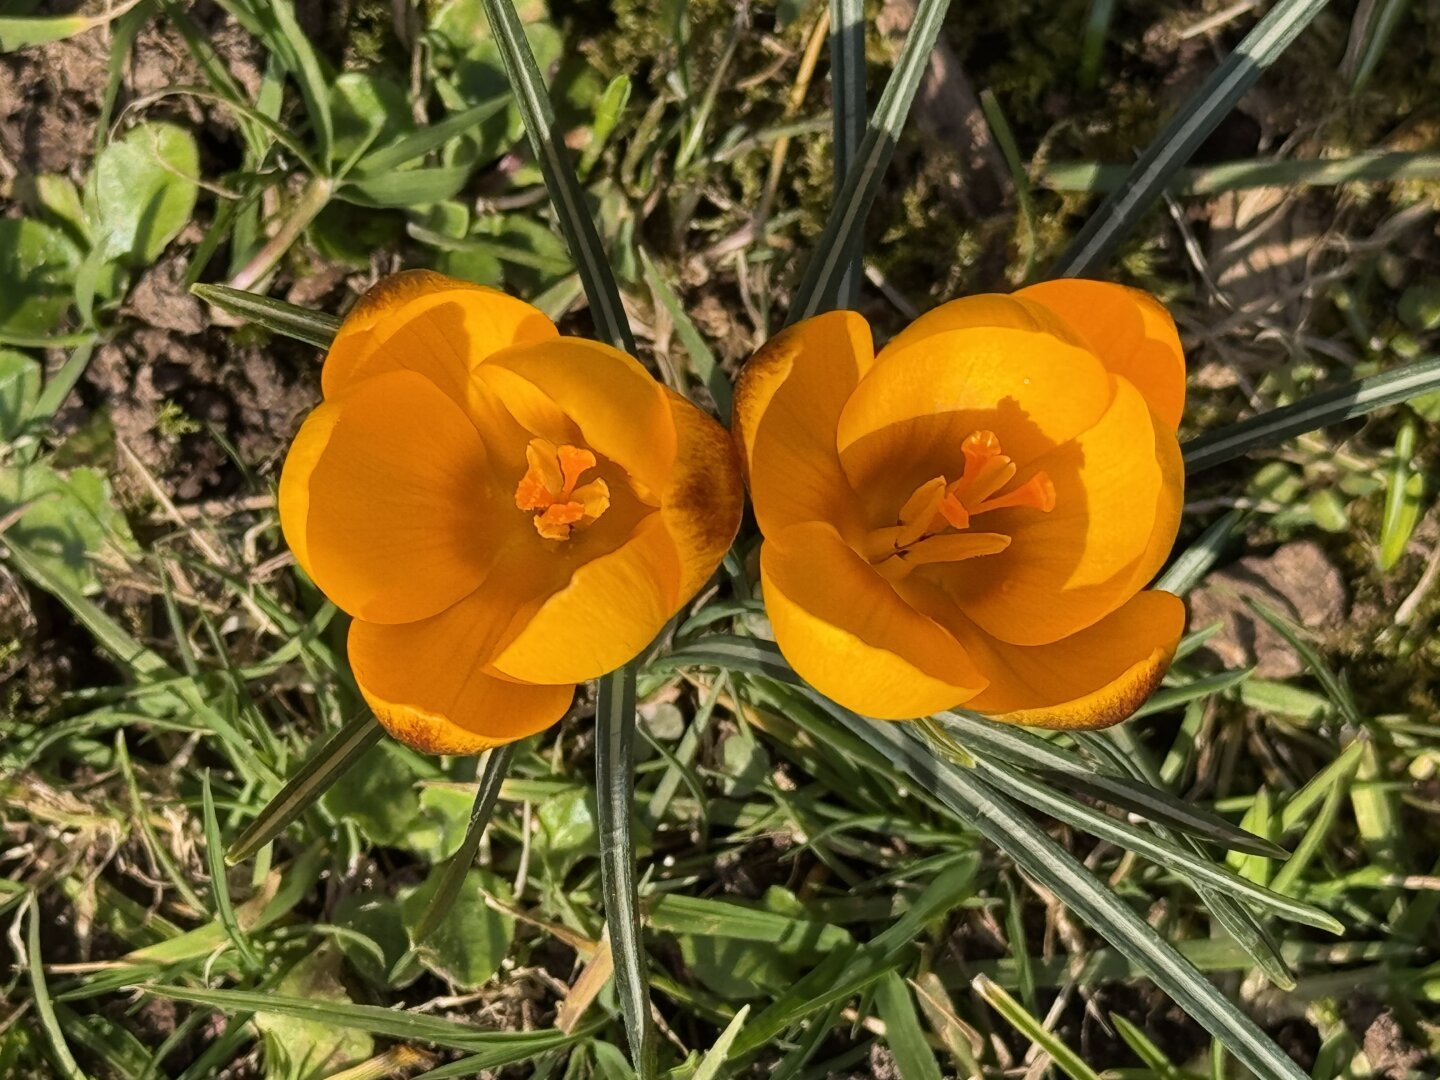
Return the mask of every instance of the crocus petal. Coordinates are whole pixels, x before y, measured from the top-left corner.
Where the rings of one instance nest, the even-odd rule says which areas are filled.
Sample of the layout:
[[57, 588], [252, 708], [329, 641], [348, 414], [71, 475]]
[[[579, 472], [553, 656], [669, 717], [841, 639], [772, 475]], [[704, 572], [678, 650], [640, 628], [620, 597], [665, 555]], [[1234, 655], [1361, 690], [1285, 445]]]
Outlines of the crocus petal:
[[852, 485], [868, 500], [906, 494], [937, 473], [958, 478], [964, 467], [962, 448], [965, 437], [977, 431], [995, 432], [1007, 456], [1022, 464], [1071, 439], [1093, 425], [1111, 403], [1113, 382], [1096, 358], [1085, 349], [1046, 332], [1005, 327], [978, 327], [946, 330], [914, 337], [903, 347], [888, 346], [881, 361], [862, 379], [839, 416], [838, 440], [841, 462]]
[[[977, 519], [982, 528], [1012, 536], [1011, 546], [1000, 554], [947, 567], [944, 582], [965, 613], [991, 635], [1016, 645], [1041, 645], [1069, 636], [1113, 612], [1140, 587], [1134, 576], [1139, 559], [1160, 546], [1153, 543], [1164, 487], [1182, 485], [1182, 476], [1164, 473], [1178, 458], [1162, 463], [1153, 450], [1157, 443], [1154, 416], [1137, 390], [1125, 380], [1115, 379], [1115, 400], [1098, 423], [1075, 439], [1038, 458], [1020, 472], [1019, 481], [1040, 470], [1048, 474], [1056, 491], [1054, 509], [1047, 513], [1025, 508], [998, 510]], [[1174, 523], [1161, 523], [1172, 541]]]
[[1026, 647], [997, 642], [975, 628], [961, 629], [958, 635], [980, 670], [990, 679], [989, 686], [965, 705], [1003, 722], [1051, 728], [1102, 728], [1119, 722], [1132, 715], [1159, 685], [1185, 627], [1184, 603], [1170, 593], [1151, 591], [1137, 594], [1116, 611], [1082, 632], [1044, 646]]
[[957, 330], [984, 328], [1010, 329], [1048, 335], [1073, 345], [1083, 345], [1084, 341], [1060, 318], [1043, 305], [1024, 300], [1022, 293], [1010, 294], [978, 294], [943, 303], [918, 317], [886, 344], [877, 357], [877, 363], [883, 363], [925, 338]]
[[732, 428], [740, 448], [758, 522], [766, 536], [799, 522], [823, 520], [841, 521], [846, 532], [859, 523], [858, 504], [836, 457], [835, 429], [846, 400], [874, 360], [869, 324], [855, 312], [840, 311], [809, 318], [777, 334], [745, 365], [735, 389]]
[[880, 575], [848, 546], [833, 527], [823, 522], [796, 525], [766, 539], [761, 550], [761, 575], [765, 603], [777, 644], [789, 663], [811, 685], [835, 701], [862, 714], [880, 719], [911, 719], [963, 703], [986, 685], [965, 651], [947, 631], [903, 601]]
[[471, 592], [485, 575], [507, 522], [524, 520], [506, 502], [489, 469], [483, 445], [461, 408], [421, 375], [406, 371], [393, 371], [365, 381], [316, 410], [302, 428], [287, 460], [280, 486], [280, 511], [283, 530], [299, 561], [329, 598], [353, 616], [381, 623], [407, 622], [432, 616]]
[[490, 355], [509, 346], [558, 338], [556, 326], [537, 308], [497, 291], [425, 271], [409, 271], [383, 279], [363, 296], [342, 325], [328, 353], [322, 371], [322, 388], [327, 399], [348, 387], [386, 371], [406, 368], [424, 375], [463, 407], [467, 402], [471, 372]]
[[578, 565], [567, 585], [552, 594], [529, 616], [516, 624], [520, 627], [494, 660], [494, 669], [511, 678], [538, 683], [580, 682], [607, 673], [630, 661], [655, 638], [679, 605], [680, 564], [674, 543], [659, 514], [650, 514], [640, 523], [629, 540], [611, 552]]
[[535, 423], [547, 429], [534, 432], [559, 443], [566, 439], [553, 428], [561, 421], [572, 423], [587, 446], [620, 466], [641, 485], [654, 493], [664, 489], [675, 455], [676, 435], [664, 389], [634, 358], [605, 344], [578, 338], [561, 338], [536, 345], [518, 346], [493, 354], [480, 369], [481, 377], [523, 424]]
[[1184, 407], [1186, 384], [1184, 352], [1172, 317], [1159, 301], [1143, 291], [1116, 284], [1083, 279], [1055, 279], [1020, 290], [1016, 296], [1045, 306], [1066, 322], [1110, 371], [1131, 381], [1143, 394], [1154, 411], [1172, 432], [1178, 427]]
[[381, 626], [356, 619], [349, 632], [349, 654], [352, 670], [364, 698], [389, 734], [422, 753], [469, 754], [529, 736], [550, 726], [564, 715], [573, 699], [574, 685], [526, 685], [496, 675], [481, 659], [489, 630], [483, 621], [467, 625], [467, 616], [475, 613], [475, 605], [463, 601], [435, 618], [400, 626]]
[[715, 570], [736, 535], [743, 514], [744, 494], [738, 455], [728, 432], [694, 405], [672, 392], [667, 395], [677, 437], [676, 457], [666, 490], [661, 497], [661, 514], [681, 562], [677, 598], [682, 604], [695, 594]]

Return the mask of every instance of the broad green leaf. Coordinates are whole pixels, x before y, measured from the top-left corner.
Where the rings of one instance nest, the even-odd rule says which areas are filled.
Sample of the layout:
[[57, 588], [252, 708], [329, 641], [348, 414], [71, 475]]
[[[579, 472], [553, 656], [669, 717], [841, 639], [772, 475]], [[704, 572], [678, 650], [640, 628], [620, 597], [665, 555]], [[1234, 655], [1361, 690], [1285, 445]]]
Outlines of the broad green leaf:
[[[465, 874], [451, 903], [424, 939], [415, 943], [422, 965], [457, 987], [467, 990], [478, 989], [498, 970], [508, 951], [514, 934], [514, 918], [489, 906], [485, 900], [486, 892], [507, 903], [512, 898], [508, 883], [489, 871], [471, 868]], [[401, 905], [404, 922], [413, 940], [437, 890], [443, 882], [445, 868], [436, 868], [422, 885], [403, 898]]]
[[98, 15], [90, 16], [76, 15], [21, 17], [0, 17], [0, 52], [9, 52], [62, 40], [107, 24], [133, 8], [141, 0], [128, 0]]
[[83, 255], [74, 241], [58, 228], [29, 218], [0, 218], [0, 331], [10, 335], [44, 337], [59, 328], [63, 315], [71, 304], [72, 286]]
[[[337, 937], [337, 944], [349, 964], [367, 983], [378, 989], [394, 988], [405, 983], [392, 981], [391, 974], [410, 946], [399, 901], [379, 893], [355, 892], [346, 895], [337, 903], [331, 917], [333, 923], [367, 939], [375, 948], [369, 949], [349, 935]], [[418, 968], [410, 978], [419, 977]]]
[[0, 443], [15, 439], [30, 416], [39, 397], [42, 375], [40, 364], [28, 355], [11, 349], [0, 348]]
[[[375, 1048], [370, 1034], [356, 1028], [338, 1027], [323, 1021], [261, 1010], [252, 1019], [262, 1036], [267, 1080], [318, 1080], [371, 1055]], [[319, 1003], [350, 1004], [350, 998], [337, 976], [338, 955], [332, 946], [326, 945], [302, 958], [275, 986], [276, 995], [303, 999]]]
[[368, 72], [349, 71], [339, 75], [329, 87], [329, 104], [334, 130], [334, 143], [331, 149], [332, 161], [338, 164], [369, 148], [386, 146], [413, 129], [414, 125], [406, 90], [388, 78]]
[[164, 121], [145, 121], [105, 147], [97, 157], [87, 184], [87, 214], [92, 234], [110, 257], [136, 268], [152, 264], [188, 222], [197, 199], [199, 170], [198, 151], [193, 135], [181, 127]]
[[20, 517], [6, 532], [7, 543], [22, 547], [56, 579], [79, 594], [98, 592], [97, 561], [107, 547], [122, 552], [135, 552], [135, 544], [122, 514], [113, 506], [108, 478], [95, 469], [84, 467], [63, 474], [42, 461], [0, 466], [0, 517], [24, 509]]

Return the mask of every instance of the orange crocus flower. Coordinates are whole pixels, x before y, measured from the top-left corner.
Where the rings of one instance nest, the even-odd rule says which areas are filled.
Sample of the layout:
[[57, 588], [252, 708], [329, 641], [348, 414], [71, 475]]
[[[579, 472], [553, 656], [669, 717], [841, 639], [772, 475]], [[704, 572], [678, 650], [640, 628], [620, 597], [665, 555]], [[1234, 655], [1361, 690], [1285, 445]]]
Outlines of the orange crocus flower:
[[1100, 728], [1128, 717], [1158, 685], [1184, 628], [1184, 606], [1174, 595], [1143, 589], [1164, 562], [1176, 535], [1183, 497], [1183, 468], [1176, 433], [1184, 402], [1184, 359], [1173, 321], [1157, 300], [1137, 290], [1085, 280], [1060, 280], [1001, 295], [974, 296], [943, 305], [915, 321], [876, 355], [866, 320], [852, 312], [832, 312], [801, 322], [778, 335], [750, 360], [737, 386], [733, 423], [763, 540], [760, 562], [764, 599], [777, 644], [794, 669], [819, 691], [859, 713], [882, 719], [911, 719], [961, 705], [1004, 721], [1055, 728]]
[[352, 617], [348, 657], [361, 692], [389, 733], [418, 750], [465, 754], [527, 736], [556, 722], [570, 706], [576, 683], [608, 673], [635, 657], [714, 571], [738, 528], [744, 492], [734, 447], [721, 426], [652, 378], [634, 358], [598, 342], [563, 336], [540, 310], [506, 295], [423, 270], [383, 279], [358, 302], [331, 345], [322, 370], [323, 403], [305, 420], [287, 456], [278, 493], [282, 528], [296, 559], [326, 595]]

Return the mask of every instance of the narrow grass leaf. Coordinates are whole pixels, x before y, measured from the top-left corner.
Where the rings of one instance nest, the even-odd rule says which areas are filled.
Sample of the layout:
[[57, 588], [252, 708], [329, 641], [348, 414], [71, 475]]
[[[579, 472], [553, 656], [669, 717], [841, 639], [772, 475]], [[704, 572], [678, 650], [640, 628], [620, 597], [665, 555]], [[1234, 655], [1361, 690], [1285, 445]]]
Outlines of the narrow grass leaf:
[[[1352, 773], [1337, 778], [1326, 793], [1322, 804], [1296, 846], [1292, 855], [1277, 871], [1270, 886], [1278, 892], [1287, 893], [1293, 891], [1328, 837], [1338, 819], [1340, 809], [1350, 789]], [[1357, 757], [1355, 764], [1360, 764]]]
[[1327, 799], [1330, 791], [1338, 786], [1347, 786], [1358, 768], [1364, 751], [1364, 740], [1357, 739], [1350, 742], [1338, 756], [1299, 790], [1286, 798], [1285, 803], [1281, 811], [1279, 828], [1282, 835], [1298, 828], [1315, 808]]
[[246, 860], [275, 837], [329, 789], [360, 756], [383, 737], [384, 731], [367, 710], [333, 734], [284, 785], [235, 841], [225, 855], [225, 861], [232, 865]]
[[[1192, 882], [1203, 907], [1218, 921], [1272, 983], [1286, 991], [1294, 989], [1296, 982], [1278, 943], [1263, 922], [1249, 909], [1228, 893], [1199, 882]], [[1157, 788], [1166, 786], [1144, 746], [1137, 740], [1130, 726], [1120, 725], [1104, 733], [1092, 733], [1082, 738], [1082, 743], [1099, 756], [1107, 757], [1117, 768]], [[1194, 836], [1169, 830], [1164, 824], [1152, 820], [1151, 827], [1160, 838], [1184, 845], [1196, 855], [1203, 857], [1207, 854]], [[1265, 840], [1271, 852], [1284, 858], [1284, 849]]]
[[1150, 699], [1132, 715], [1132, 720], [1157, 713], [1180, 708], [1194, 701], [1203, 700], [1241, 685], [1253, 675], [1254, 668], [1246, 668], [1203, 677], [1178, 686], [1163, 688], [1152, 695]]
[[1185, 1074], [1181, 1072], [1161, 1049], [1138, 1027], [1119, 1014], [1111, 1013], [1110, 1019], [1120, 1036], [1145, 1064], [1154, 1080], [1185, 1080]]
[[972, 982], [974, 992], [1024, 1038], [1041, 1048], [1050, 1058], [1053, 1064], [1073, 1080], [1100, 1080], [1099, 1074], [1090, 1068], [1080, 1056], [1048, 1029], [998, 984], [985, 975], [977, 975]]
[[1348, 687], [1329, 665], [1299, 626], [1262, 601], [1252, 597], [1244, 597], [1246, 604], [1286, 641], [1308, 666], [1330, 700], [1350, 724], [1361, 728], [1363, 722], [1358, 706]]
[[852, 998], [896, 966], [911, 943], [932, 919], [937, 918], [972, 895], [979, 859], [973, 855], [943, 871], [931, 881], [898, 920], [872, 940], [851, 949], [835, 949], [822, 962], [781, 993], [747, 1027], [735, 1046], [737, 1056], [757, 1050], [804, 1017]]
[[191, 292], [203, 300], [229, 313], [249, 320], [272, 332], [306, 342], [320, 348], [328, 348], [339, 329], [342, 320], [328, 314], [312, 311], [262, 295], [221, 285], [198, 284], [191, 287]]
[[215, 810], [209, 770], [207, 768], [202, 777], [203, 824], [206, 843], [206, 863], [211, 882], [211, 891], [218, 920], [247, 966], [253, 970], [259, 967], [259, 961], [244, 930], [238, 921], [229, 891], [223, 842]]
[[1343, 932], [1344, 926], [1326, 912], [1314, 906], [1280, 894], [1241, 877], [1201, 856], [1087, 806], [1054, 793], [1044, 781], [1038, 782], [1019, 770], [1000, 762], [981, 759], [980, 768], [1000, 781], [1006, 794], [1037, 810], [1152, 861], [1188, 879], [1202, 882], [1300, 922], [1336, 933]]
[[[865, 17], [863, 0], [830, 0], [830, 25], [829, 48], [832, 90], [832, 180], [835, 197], [839, 199], [847, 177], [859, 153], [867, 126], [866, 113]], [[863, 246], [861, 235], [852, 239], [846, 263], [836, 287], [836, 307], [851, 308], [857, 302], [860, 283], [863, 273]]]
[[68, 15], [57, 16], [17, 17], [12, 16], [0, 17], [0, 54], [24, 48], [47, 44], [69, 38], [107, 24], [135, 7], [139, 0], [130, 0], [96, 16]]
[[29, 420], [49, 419], [61, 408], [83, 375], [94, 352], [96, 341], [91, 339], [76, 347], [59, 369], [47, 379], [41, 392], [30, 411]]
[[1002, 109], [992, 91], [987, 88], [980, 93], [980, 104], [987, 123], [1010, 172], [1023, 225], [1025, 229], [1024, 260], [1021, 276], [1022, 282], [1031, 280], [1037, 257], [1037, 227], [1028, 173], [1021, 158], [1017, 142]]
[[451, 115], [442, 120], [406, 134], [382, 147], [370, 151], [358, 160], [349, 179], [361, 179], [380, 176], [418, 159], [439, 148], [454, 138], [468, 132], [505, 108], [510, 100], [508, 96], [501, 95]]
[[732, 1046], [742, 1029], [749, 1012], [750, 1005], [744, 1005], [739, 1010], [712, 1046], [701, 1059], [691, 1080], [716, 1080], [727, 1060]]
[[209, 1006], [228, 1013], [263, 1012], [339, 1027], [358, 1029], [389, 1038], [419, 1041], [469, 1052], [478, 1052], [486, 1063], [481, 1067], [494, 1068], [507, 1062], [518, 1061], [567, 1044], [589, 1034], [587, 1030], [570, 1035], [557, 1031], [522, 1032], [493, 1032], [433, 1016], [376, 1006], [279, 995], [266, 991], [213, 990], [163, 984], [136, 986], [145, 994]]
[[42, 1028], [49, 1043], [54, 1060], [66, 1080], [85, 1080], [85, 1076], [70, 1050], [58, 1021], [45, 977], [40, 948], [40, 900], [36, 897], [31, 900], [28, 922], [26, 951], [33, 1003]]
[[1326, 5], [1327, 0], [1280, 0], [1238, 45], [1190, 101], [1183, 106], [1135, 164], [1121, 188], [1106, 198], [1052, 269], [1051, 277], [1081, 276], [1097, 271], [1143, 214], [1160, 198], [1168, 181], [1210, 135], [1262, 73], [1279, 56]]
[[[1177, 196], [1214, 194], [1265, 187], [1314, 187], [1366, 182], [1379, 183], [1440, 178], [1440, 154], [1406, 151], [1372, 151], [1340, 158], [1245, 160], [1179, 169], [1166, 187], [1166, 193]], [[1130, 173], [1129, 165], [1088, 162], [1053, 162], [1040, 166], [1036, 180], [1037, 185], [1059, 192], [1107, 193], [1120, 189]]]
[[413, 945], [420, 945], [445, 918], [459, 893], [467, 873], [471, 868], [504, 780], [513, 759], [514, 743], [508, 743], [491, 749], [487, 755], [466, 832], [460, 846], [448, 861], [442, 878], [412, 936]]
[[656, 1075], [655, 1030], [651, 1019], [637, 896], [633, 826], [634, 778], [633, 738], [636, 721], [636, 677], [633, 665], [598, 680], [596, 716], [596, 776], [597, 810], [603, 899], [615, 968], [615, 985], [637, 1074], [644, 1080]]
[[1187, 442], [1182, 446], [1187, 474], [1194, 474], [1244, 455], [1254, 450], [1278, 445], [1293, 437], [1440, 389], [1440, 357], [1408, 364], [1314, 395], [1295, 403], [1207, 433]]
[[897, 725], [877, 724], [836, 709], [831, 712], [844, 727], [881, 752], [914, 783], [932, 791], [964, 819], [1098, 931], [1204, 1027], [1225, 1043], [1235, 1057], [1263, 1080], [1305, 1080], [1295, 1063], [1245, 1014], [1117, 896], [999, 792], [972, 771], [942, 764], [913, 734]]
[[1164, 572], [1155, 583], [1154, 587], [1182, 597], [1199, 584], [1218, 561], [1224, 549], [1248, 514], [1245, 510], [1235, 509], [1228, 512], [1209, 526]]
[[890, 970], [880, 979], [875, 988], [875, 1006], [886, 1027], [885, 1042], [890, 1049], [901, 1080], [942, 1080], [942, 1075], [919, 1020], [909, 985], [897, 972]]
[[1080, 59], [1078, 76], [1081, 86], [1091, 91], [1097, 86], [1105, 42], [1109, 34], [1115, 6], [1114, 0], [1091, 0], [1081, 40]]
[[512, 0], [484, 0], [484, 7], [535, 156], [544, 177], [545, 184], [590, 303], [597, 332], [604, 340], [633, 355], [636, 350], [616, 283], [595, 225], [585, 204], [585, 194], [575, 174], [561, 133], [558, 129], [546, 86]]
[[682, 301], [660, 272], [649, 252], [642, 246], [638, 248], [643, 274], [656, 300], [668, 313], [678, 335], [688, 354], [695, 373], [708, 390], [715, 404], [717, 414], [727, 424], [730, 416], [733, 392], [731, 381], [719, 364], [713, 352], [686, 311]]
[[865, 223], [926, 68], [950, 0], [919, 0], [911, 28], [875, 111], [862, 138], [794, 298], [788, 322], [794, 322], [836, 307], [840, 301], [841, 284], [852, 268]]

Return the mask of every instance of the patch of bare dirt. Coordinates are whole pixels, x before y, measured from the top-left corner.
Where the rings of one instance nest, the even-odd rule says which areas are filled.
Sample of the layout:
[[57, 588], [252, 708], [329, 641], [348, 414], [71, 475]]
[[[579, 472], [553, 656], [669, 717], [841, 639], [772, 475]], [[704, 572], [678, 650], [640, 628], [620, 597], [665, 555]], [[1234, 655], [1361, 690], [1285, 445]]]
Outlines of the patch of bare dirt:
[[1348, 606], [1347, 592], [1340, 572], [1319, 545], [1308, 540], [1285, 544], [1267, 556], [1249, 556], [1209, 576], [1205, 585], [1190, 595], [1190, 625], [1197, 630], [1218, 622], [1223, 628], [1201, 649], [1227, 670], [1255, 664], [1259, 677], [1281, 679], [1299, 675], [1305, 669], [1300, 657], [1281, 636], [1250, 609], [1245, 600], [1258, 600], [1310, 631], [1320, 632], [1343, 625]]

